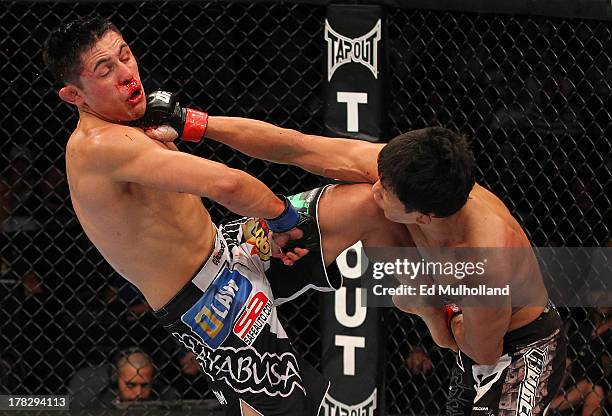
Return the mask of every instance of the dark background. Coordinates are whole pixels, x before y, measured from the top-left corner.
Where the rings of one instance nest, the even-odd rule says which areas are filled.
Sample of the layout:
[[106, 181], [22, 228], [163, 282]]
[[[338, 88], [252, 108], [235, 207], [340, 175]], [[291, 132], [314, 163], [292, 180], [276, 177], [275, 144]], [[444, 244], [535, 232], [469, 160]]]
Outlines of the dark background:
[[[248, 116], [314, 134], [323, 132], [324, 40], [324, 4], [274, 3], [199, 3], [177, 2], [133, 3], [5, 3], [0, 4], [0, 107], [1, 111], [0, 172], [1, 267], [0, 284], [0, 388], [9, 393], [63, 394], [76, 369], [101, 364], [119, 348], [137, 345], [151, 353], [160, 371], [156, 382], [160, 387], [172, 385], [185, 398], [212, 397], [202, 377], [182, 375], [178, 362], [182, 353], [148, 312], [137, 317], [127, 308], [143, 302], [136, 291], [114, 273], [83, 234], [71, 208], [64, 173], [63, 147], [77, 120], [76, 111], [59, 101], [42, 63], [42, 44], [53, 26], [76, 17], [97, 14], [108, 17], [117, 25], [139, 59], [141, 76], [148, 92], [160, 88], [178, 92], [182, 103], [202, 108], [214, 115]], [[612, 29], [607, 2], [557, 2], [549, 9], [534, 1], [532, 15], [472, 13], [494, 11], [492, 3], [471, 2], [463, 12], [457, 2], [431, 4], [437, 10], [399, 8], [387, 7], [389, 76], [387, 135], [381, 142], [409, 129], [441, 124], [469, 136], [478, 161], [478, 180], [500, 196], [537, 246], [604, 246], [612, 240], [610, 200], [611, 159]], [[439, 414], [444, 405], [451, 355], [432, 346], [421, 323], [393, 309], [384, 313], [384, 324], [388, 329], [386, 406], [390, 414]], [[586, 378], [610, 393], [609, 338], [592, 338], [597, 311], [577, 308], [562, 310], [571, 344], [570, 354], [575, 360], [566, 387]], [[196, 145], [181, 145], [184, 150], [240, 168], [260, 178], [276, 192], [288, 194], [318, 186], [322, 180], [296, 168], [274, 165], [242, 156], [221, 145], [206, 141]], [[305, 295], [281, 310], [297, 349], [316, 366], [320, 358], [318, 297]], [[419, 345], [429, 355], [435, 370], [425, 375], [410, 374], [403, 361]], [[216, 223], [229, 218], [227, 211], [206, 200]], [[528, 11], [524, 2], [513, 2], [521, 14]], [[579, 18], [580, 13], [587, 17], [599, 16], [602, 20]], [[506, 2], [499, 12], [511, 12]], [[576, 284], [584, 284], [583, 276], [576, 276]]]

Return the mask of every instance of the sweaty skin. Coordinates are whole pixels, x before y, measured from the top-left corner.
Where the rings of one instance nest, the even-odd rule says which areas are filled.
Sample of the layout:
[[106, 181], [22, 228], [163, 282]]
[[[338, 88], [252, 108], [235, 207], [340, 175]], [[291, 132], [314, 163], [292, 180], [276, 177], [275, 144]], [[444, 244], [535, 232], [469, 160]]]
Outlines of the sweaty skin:
[[173, 144], [164, 144], [150, 139], [139, 129], [116, 124], [114, 120], [132, 120], [143, 116], [146, 107], [137, 64], [127, 45], [116, 31], [108, 31], [81, 57], [82, 67], [78, 82], [69, 83], [59, 91], [61, 99], [79, 108], [79, 121], [66, 146], [66, 168], [72, 204], [85, 233], [115, 270], [139, 288], [153, 309], [161, 308], [183, 287], [210, 254], [216, 229], [199, 197], [208, 197], [241, 215], [268, 218], [275, 218], [284, 210], [284, 203], [261, 182], [245, 173], [218, 163], [179, 152]]
[[97, 158], [112, 157], [112, 150], [102, 150], [109, 155], [101, 154], [98, 141], [122, 141], [124, 146], [132, 146], [136, 140], [141, 141], [140, 146], [154, 146], [165, 152], [176, 152], [172, 145], [165, 146], [141, 137], [143, 133], [131, 128], [111, 124], [89, 116], [84, 116], [69, 141], [66, 154], [67, 175], [73, 207], [82, 226], [88, 237], [114, 269], [140, 289], [152, 308], [159, 309], [183, 287], [210, 253], [215, 230], [209, 215], [198, 196], [159, 189], [133, 182], [113, 181], [111, 168], [97, 169]]
[[[296, 165], [316, 174], [347, 181], [362, 181], [372, 183], [373, 198], [382, 209], [389, 220], [402, 223], [403, 232], [410, 235], [417, 247], [427, 248], [432, 247], [532, 247], [520, 226], [499, 198], [478, 184], [472, 189], [468, 201], [460, 211], [448, 218], [433, 218], [419, 213], [407, 214], [401, 202], [381, 186], [378, 176], [377, 161], [378, 154], [384, 145], [340, 138], [331, 138], [303, 134], [293, 130], [280, 128], [264, 122], [248, 119], [225, 117], [210, 117], [207, 136], [252, 156], [280, 163]], [[495, 267], [486, 267], [485, 280], [496, 283], [512, 274], [511, 298], [521, 299], [521, 304], [533, 306], [511, 308], [511, 299], [505, 299], [505, 304], [495, 308], [473, 307], [463, 308], [463, 335], [453, 341], [447, 328], [443, 312], [438, 308], [402, 303], [402, 299], [395, 299], [399, 308], [407, 312], [419, 314], [427, 324], [435, 341], [440, 345], [452, 348], [458, 347], [477, 362], [483, 364], [492, 364], [501, 356], [503, 337], [506, 332], [522, 327], [536, 319], [543, 312], [547, 299], [547, 293], [534, 255], [524, 255], [519, 261], [500, 258], [495, 262]], [[534, 254], [530, 249], [524, 252]]]
[[[93, 48], [81, 55], [82, 67], [78, 82], [69, 83], [59, 91], [61, 99], [79, 108], [79, 123], [67, 142], [66, 151], [66, 168], [71, 198], [74, 210], [87, 236], [113, 268], [141, 291], [152, 309], [160, 309], [187, 283], [211, 253], [216, 229], [200, 197], [208, 197], [240, 215], [273, 219], [283, 212], [285, 204], [261, 182], [245, 173], [215, 162], [179, 152], [175, 145], [150, 139], [142, 130], [116, 123], [143, 117], [146, 104], [136, 61], [120, 34], [110, 30], [98, 40]], [[386, 219], [370, 196], [370, 184], [330, 187], [321, 198], [319, 206], [319, 222], [326, 264], [330, 264], [343, 250], [360, 240], [375, 245], [412, 245], [411, 239]], [[296, 250], [285, 255], [290, 260], [297, 261], [305, 252]], [[241, 403], [244, 416], [259, 415], [247, 404]], [[301, 231], [294, 229], [287, 233], [291, 239], [300, 237]]]
[[[215, 162], [179, 152], [174, 144], [152, 140], [139, 129], [114, 123], [113, 120], [129, 120], [141, 117], [146, 109], [136, 61], [119, 33], [110, 30], [82, 57], [83, 67], [79, 84], [66, 86], [60, 92], [61, 98], [79, 108], [79, 123], [69, 139], [66, 150], [66, 166], [71, 199], [76, 214], [86, 234], [113, 268], [140, 289], [152, 309], [160, 309], [185, 285], [210, 254], [216, 230], [200, 198], [205, 195], [240, 215], [274, 219], [283, 211], [284, 205], [263, 183], [245, 173]], [[360, 239], [378, 244], [411, 244], [410, 239], [393, 229], [393, 224], [385, 219], [369, 196], [370, 185], [335, 186], [327, 190], [320, 203], [319, 214], [326, 264], [331, 263], [339, 253]]]

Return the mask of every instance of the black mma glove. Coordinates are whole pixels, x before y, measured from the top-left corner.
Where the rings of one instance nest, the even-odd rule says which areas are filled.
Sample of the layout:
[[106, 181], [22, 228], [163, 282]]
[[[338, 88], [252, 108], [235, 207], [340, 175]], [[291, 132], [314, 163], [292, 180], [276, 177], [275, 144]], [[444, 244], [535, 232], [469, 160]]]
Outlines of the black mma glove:
[[291, 251], [297, 247], [311, 250], [318, 249], [320, 245], [318, 228], [314, 217], [305, 213], [300, 212], [300, 218], [295, 228], [302, 230], [303, 234], [301, 238], [294, 240], [290, 240], [283, 248], [284, 252]]
[[181, 107], [174, 94], [166, 91], [155, 91], [147, 96], [147, 106], [145, 114], [142, 118], [131, 123], [129, 125], [145, 128], [154, 126], [169, 125], [176, 130], [181, 139], [187, 141], [199, 142], [204, 136], [208, 122], [208, 114], [197, 110]]

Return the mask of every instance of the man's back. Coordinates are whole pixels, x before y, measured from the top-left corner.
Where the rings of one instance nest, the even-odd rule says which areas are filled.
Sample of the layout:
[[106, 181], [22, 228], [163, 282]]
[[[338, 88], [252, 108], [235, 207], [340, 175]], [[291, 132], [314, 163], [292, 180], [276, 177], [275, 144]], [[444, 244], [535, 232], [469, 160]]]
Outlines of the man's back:
[[[100, 153], [100, 142], [124, 140], [126, 146], [133, 145], [134, 140], [147, 140], [130, 133], [132, 128], [113, 124], [86, 116], [81, 122], [69, 140], [66, 152], [67, 175], [73, 207], [87, 235], [109, 263], [120, 273], [140, 289], [154, 309], [161, 307], [188, 281], [210, 253], [215, 230], [209, 215], [198, 196], [156, 189], [135, 183], [114, 181], [110, 172], [99, 168], [98, 161], [105, 156]], [[145, 146], [158, 146], [169, 152], [178, 151], [173, 144], [164, 144], [150, 140]]]

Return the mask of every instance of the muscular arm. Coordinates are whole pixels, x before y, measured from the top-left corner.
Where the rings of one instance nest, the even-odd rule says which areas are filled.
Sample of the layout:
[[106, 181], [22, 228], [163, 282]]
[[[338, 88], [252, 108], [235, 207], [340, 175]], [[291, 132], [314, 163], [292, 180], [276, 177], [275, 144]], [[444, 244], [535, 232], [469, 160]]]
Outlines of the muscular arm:
[[132, 182], [166, 191], [187, 193], [209, 198], [223, 205], [237, 214], [267, 218], [274, 218], [283, 212], [284, 204], [267, 186], [255, 178], [241, 171], [233, 169], [219, 163], [169, 149], [150, 139], [139, 130], [122, 126], [112, 126], [105, 129], [91, 139], [88, 150], [90, 160], [95, 161], [92, 168], [102, 172], [118, 182]]
[[462, 317], [452, 324], [453, 334], [455, 338], [459, 349], [479, 364], [488, 365], [494, 364], [501, 357], [503, 349], [503, 338], [508, 329], [511, 316], [511, 308], [509, 304], [504, 307], [471, 307], [463, 308], [463, 312]]
[[253, 157], [279, 163], [295, 165], [313, 173], [335, 179], [347, 181], [375, 183], [378, 179], [377, 164], [378, 154], [383, 146], [359, 140], [342, 139], [303, 134], [294, 130], [281, 128], [265, 122], [245, 118], [227, 117], [211, 117], [209, 119], [206, 136], [229, 146]]
[[[482, 296], [470, 296], [466, 299], [460, 301], [463, 313], [458, 321], [458, 325], [452, 324], [453, 334], [460, 350], [466, 354], [479, 364], [487, 365], [493, 364], [501, 357], [503, 349], [503, 339], [510, 325], [512, 313], [511, 296], [504, 296], [492, 297]], [[463, 282], [469, 286], [474, 287], [483, 282], [492, 287], [502, 287], [511, 281], [514, 272], [522, 273], [522, 270], [518, 264], [508, 264], [509, 259], [499, 250], [486, 250], [487, 267], [482, 279], [467, 279]]]

